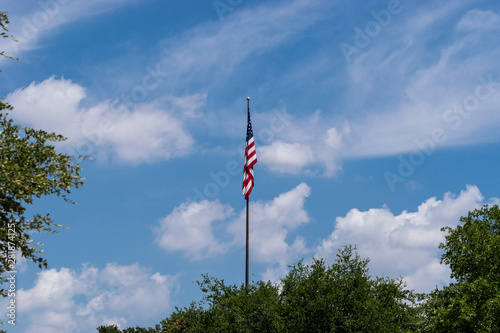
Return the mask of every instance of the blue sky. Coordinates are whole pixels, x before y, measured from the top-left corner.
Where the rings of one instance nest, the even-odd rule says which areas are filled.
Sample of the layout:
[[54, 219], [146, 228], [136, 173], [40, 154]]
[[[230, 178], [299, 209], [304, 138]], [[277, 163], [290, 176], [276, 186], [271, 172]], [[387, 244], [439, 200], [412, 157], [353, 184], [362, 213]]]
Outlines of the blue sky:
[[357, 244], [360, 255], [370, 258], [371, 274], [405, 278], [409, 288], [425, 292], [449, 282], [449, 268], [439, 264], [438, 244], [444, 240], [443, 226], [456, 226], [460, 216], [484, 204], [498, 203], [498, 171], [500, 83], [499, 49], [500, 3], [493, 1], [267, 1], [51, 0], [29, 1], [5, 0], [0, 10], [10, 12], [10, 30], [21, 43], [1, 42], [0, 47], [21, 60], [0, 59], [0, 95], [15, 107], [11, 115], [18, 123], [64, 134], [69, 139], [57, 148], [62, 152], [88, 155], [93, 159], [82, 163], [85, 186], [71, 194], [76, 206], [51, 197], [37, 201], [32, 211], [50, 212], [56, 222], [71, 228], [56, 235], [32, 235], [43, 244], [51, 268], [40, 272], [34, 264], [19, 260], [16, 284], [17, 320], [13, 332], [91, 332], [100, 324], [153, 326], [177, 307], [202, 297], [194, 282], [204, 273], [238, 284], [244, 283], [244, 199], [241, 190], [246, 119], [246, 96], [251, 96], [251, 109], [258, 161], [255, 167], [256, 184], [251, 196], [251, 278], [277, 281], [287, 272], [287, 265], [314, 257], [334, 261], [336, 250], [346, 244]]

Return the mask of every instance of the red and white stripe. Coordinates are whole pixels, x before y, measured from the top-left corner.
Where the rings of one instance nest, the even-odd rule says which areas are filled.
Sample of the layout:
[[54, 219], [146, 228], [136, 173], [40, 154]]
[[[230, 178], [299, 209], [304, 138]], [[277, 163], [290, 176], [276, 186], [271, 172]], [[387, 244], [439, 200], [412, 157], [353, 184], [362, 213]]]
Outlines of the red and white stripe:
[[246, 143], [245, 153], [244, 176], [242, 189], [242, 193], [245, 195], [245, 199], [247, 199], [251, 193], [254, 185], [254, 175], [253, 166], [257, 163], [257, 159], [254, 140], [252, 135]]

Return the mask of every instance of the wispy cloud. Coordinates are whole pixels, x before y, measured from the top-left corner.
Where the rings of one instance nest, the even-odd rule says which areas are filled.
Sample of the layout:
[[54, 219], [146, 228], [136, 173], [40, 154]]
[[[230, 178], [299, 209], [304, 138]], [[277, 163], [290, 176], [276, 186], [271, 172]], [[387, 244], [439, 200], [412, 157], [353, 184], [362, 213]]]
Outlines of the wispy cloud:
[[[391, 21], [390, 29], [379, 35], [376, 42], [354, 58], [350, 64], [346, 64], [345, 98], [341, 99], [335, 110], [324, 110], [309, 118], [303, 117], [291, 120], [285, 132], [279, 133], [273, 142], [261, 148], [264, 162], [271, 170], [286, 173], [308, 172], [320, 169], [316, 174], [334, 176], [345, 159], [388, 156], [407, 153], [420, 149], [422, 142], [433, 140], [433, 148], [467, 145], [497, 140], [496, 129], [500, 123], [500, 115], [497, 111], [497, 106], [500, 102], [500, 73], [495, 65], [497, 59], [500, 55], [500, 47], [494, 41], [500, 16], [495, 12], [475, 9], [464, 11], [464, 3], [455, 3], [430, 12], [424, 7], [414, 11], [409, 9], [400, 15], [405, 19]], [[429, 32], [439, 26], [446, 26], [447, 38], [438, 38]], [[285, 156], [294, 162], [287, 167], [280, 156]], [[295, 158], [291, 153], [291, 147], [295, 147]], [[333, 62], [324, 64], [329, 69]], [[308, 75], [301, 72], [305, 80]]]
[[[431, 45], [431, 34], [426, 35], [421, 32], [427, 31], [429, 25], [436, 25], [435, 19], [452, 19], [456, 11], [452, 11], [447, 17], [440, 16], [432, 20], [423, 20], [426, 24], [417, 25], [416, 30], [411, 30], [404, 22], [398, 31], [354, 61], [353, 68], [353, 83], [359, 82], [359, 88], [353, 84], [352, 100], [371, 100], [374, 106], [367, 109], [364, 119], [351, 123], [353, 131], [352, 143], [343, 153], [347, 156], [380, 156], [408, 152], [417, 148], [415, 142], [429, 137], [434, 129], [440, 128], [447, 132], [447, 140], [439, 146], [454, 146], [487, 140], [491, 138], [492, 123], [499, 124], [500, 117], [494, 108], [500, 99], [500, 74], [494, 65], [494, 60], [500, 55], [500, 47], [491, 40], [491, 24], [483, 25], [474, 25], [472, 16], [477, 20], [481, 15], [476, 11], [470, 11], [454, 21], [458, 30], [451, 28], [449, 32], [451, 37]], [[413, 45], [389, 52], [396, 45], [404, 45], [403, 40], [414, 40]], [[465, 21], [475, 27], [474, 32], [462, 30]], [[498, 15], [490, 12], [481, 14], [488, 16], [488, 22], [493, 22]], [[419, 20], [419, 15], [428, 15], [418, 11], [409, 21]], [[398, 56], [386, 61], [388, 54], [398, 52]], [[478, 135], [479, 129], [483, 129], [482, 135]], [[407, 59], [413, 60], [411, 65]]]
[[163, 42], [165, 46], [163, 56], [159, 64], [166, 71], [173, 74], [172, 85], [177, 84], [181, 81], [191, 80], [196, 77], [197, 84], [208, 85], [232, 74], [236, 66], [241, 66], [245, 60], [252, 56], [278, 49], [299, 36], [319, 20], [325, 18], [323, 13], [318, 10], [326, 1], [316, 1], [310, 2], [297, 0], [276, 5], [265, 4], [247, 9], [240, 9], [222, 21], [206, 23], [189, 30], [179, 37], [174, 39], [168, 39]]
[[[149, 162], [183, 155], [191, 150], [195, 143], [192, 135], [184, 125], [184, 118], [204, 115], [204, 122], [196, 128], [202, 132], [206, 122], [211, 120], [210, 110], [198, 111], [205, 105], [211, 86], [222, 84], [251, 56], [275, 50], [290, 42], [325, 16], [319, 9], [325, 1], [294, 1], [273, 5], [262, 5], [249, 9], [241, 8], [223, 20], [204, 23], [187, 30], [176, 37], [163, 40], [156, 49], [158, 53], [150, 56], [143, 72], [126, 72], [120, 71], [111, 77], [124, 93], [117, 93], [115, 99], [98, 102], [93, 106], [84, 107], [85, 99], [93, 93], [69, 80], [51, 78], [17, 90], [9, 95], [9, 99], [16, 109], [16, 118], [34, 126], [56, 131], [66, 135], [77, 153], [90, 153], [104, 159], [114, 158], [131, 163]], [[57, 19], [38, 32], [47, 32], [69, 21], [73, 11], [80, 11], [79, 19], [131, 4], [135, 1], [116, 0], [96, 10], [97, 2], [85, 3], [78, 1], [57, 5]], [[13, 32], [22, 28], [13, 26]], [[165, 108], [165, 99], [171, 104]], [[31, 39], [37, 41], [39, 33]], [[227, 118], [224, 125], [233, 120]], [[108, 134], [108, 127], [114, 128]]]
[[[385, 156], [408, 153], [420, 148], [418, 143], [432, 138], [435, 131], [439, 131], [444, 139], [434, 143], [437, 148], [493, 141], [500, 119], [496, 106], [500, 101], [500, 74], [494, 65], [500, 54], [500, 47], [493, 42], [499, 15], [492, 10], [466, 9], [468, 1], [439, 6], [430, 2], [414, 8], [404, 3], [404, 11], [392, 20], [374, 42], [348, 64], [344, 62], [339, 69], [338, 58], [326, 58], [323, 51], [311, 52], [311, 63], [318, 59], [325, 69], [338, 73], [344, 84], [345, 95], [336, 102], [335, 110], [303, 110], [306, 115], [289, 120], [284, 131], [274, 134], [272, 142], [256, 143], [263, 164], [274, 172], [294, 174], [304, 173], [332, 177], [342, 169], [342, 161], [346, 159]], [[87, 132], [87, 141], [101, 140], [101, 134], [95, 132], [97, 122], [113, 110], [125, 115], [115, 125], [114, 132], [103, 136], [102, 145], [108, 147], [119, 159], [133, 163], [167, 159], [189, 153], [196, 144], [193, 130], [200, 136], [212, 134], [234, 136], [235, 113], [220, 113], [220, 104], [207, 106], [214, 88], [229, 84], [232, 75], [239, 72], [248, 60], [263, 54], [282, 49], [292, 41], [303, 39], [307, 31], [315, 28], [333, 12], [324, 10], [325, 1], [294, 1], [271, 5], [265, 4], [249, 8], [241, 7], [223, 20], [206, 22], [183, 32], [175, 38], [168, 37], [158, 44], [143, 74], [128, 75], [123, 81], [119, 74], [112, 78], [122, 87], [127, 82], [131, 84], [127, 93], [118, 98], [116, 104], [104, 101], [77, 114], [79, 119], [70, 132], [81, 140]], [[317, 69], [310, 72], [301, 67], [292, 70], [284, 77], [299, 82], [312, 82], [323, 73]], [[152, 69], [162, 76], [147, 93], [147, 99], [133, 100], [135, 88], [141, 88]], [[73, 87], [75, 95], [69, 110], [74, 110], [89, 93], [82, 87]], [[80, 1], [66, 4], [91, 15], [95, 1], [85, 5]], [[24, 91], [33, 91], [42, 87], [39, 83], [10, 94], [12, 101]], [[130, 4], [134, 1], [115, 1], [99, 11], [104, 11]], [[195, 118], [204, 115], [203, 121], [186, 127], [185, 117]], [[46, 125], [41, 117], [31, 117], [33, 126]], [[438, 26], [446, 30], [446, 37], [431, 34]], [[74, 116], [75, 110], [59, 116], [55, 123]], [[170, 99], [171, 107], [164, 107], [165, 96]], [[23, 101], [17, 99], [14, 106], [23, 108]], [[133, 108], [133, 112], [123, 111], [125, 106]], [[44, 100], [47, 105], [52, 103], [47, 95]], [[61, 103], [53, 94], [54, 104]]]
[[[2, 4], [2, 11], [7, 11], [12, 24], [8, 27], [11, 34], [21, 43], [17, 43], [2, 38], [0, 41], [0, 49], [4, 50], [14, 56], [20, 56], [21, 52], [36, 48], [40, 46], [40, 40], [44, 37], [54, 32], [63, 25], [114, 10], [122, 6], [137, 3], [137, 0], [118, 0], [102, 1], [92, 0], [88, 1], [84, 0], [56, 0], [44, 1], [28, 0], [21, 2], [13, 0], [8, 0]], [[1, 57], [0, 62], [4, 60]]]

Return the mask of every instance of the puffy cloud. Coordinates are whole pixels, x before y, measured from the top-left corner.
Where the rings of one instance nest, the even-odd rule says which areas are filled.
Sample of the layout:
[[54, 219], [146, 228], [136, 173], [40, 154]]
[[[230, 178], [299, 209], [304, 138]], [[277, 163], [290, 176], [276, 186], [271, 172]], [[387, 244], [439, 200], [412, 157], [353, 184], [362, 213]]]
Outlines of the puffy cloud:
[[[251, 207], [252, 214], [251, 219], [252, 227], [250, 231], [251, 254], [252, 260], [269, 265], [266, 272], [263, 275], [263, 279], [275, 281], [281, 272], [285, 271], [288, 264], [306, 254], [311, 252], [311, 249], [307, 248], [305, 241], [302, 237], [297, 236], [292, 240], [288, 240], [292, 232], [310, 221], [310, 217], [304, 208], [305, 200], [310, 194], [311, 190], [307, 184], [302, 183], [293, 189], [280, 195], [272, 200], [267, 202], [252, 202]], [[241, 246], [245, 244], [245, 230], [241, 227], [245, 222], [245, 213], [243, 210], [238, 217], [228, 228], [228, 232], [234, 235], [234, 244]]]
[[102, 135], [103, 145], [111, 146], [115, 154], [122, 160], [133, 163], [144, 162], [148, 162], [160, 159], [166, 160], [170, 158], [187, 154], [192, 148], [194, 141], [190, 135], [183, 128], [182, 121], [152, 105], [139, 105], [133, 112], [127, 113], [120, 117], [114, 126], [114, 129], [110, 129], [108, 133]]
[[[29, 86], [18, 89], [7, 96], [7, 100], [15, 106], [14, 110], [11, 114], [16, 120], [51, 131], [61, 130], [68, 136], [69, 140], [81, 140], [84, 135], [78, 127], [83, 121], [84, 112], [79, 111], [79, 105], [86, 97], [86, 92], [84, 88], [65, 79], [58, 79], [51, 77], [40, 83], [32, 82]], [[95, 109], [91, 114], [96, 114]]]
[[318, 113], [306, 120], [289, 120], [287, 123], [287, 130], [284, 136], [291, 140], [299, 140], [299, 142], [292, 143], [288, 143], [278, 139], [267, 146], [257, 147], [259, 161], [273, 171], [285, 174], [297, 174], [301, 173], [314, 174], [318, 174], [329, 177], [336, 175], [337, 171], [341, 169], [341, 153], [349, 137], [351, 129], [349, 122], [344, 122], [343, 125], [335, 127], [327, 127], [322, 123], [320, 114]]
[[325, 141], [328, 146], [335, 149], [339, 149], [341, 146], [342, 142], [342, 138], [338, 131], [335, 127], [328, 129], [326, 134]]
[[416, 268], [416, 270], [413, 274], [404, 277], [408, 287], [420, 291], [430, 292], [436, 286], [441, 286], [445, 282], [450, 282], [450, 277], [451, 271], [448, 266], [441, 264], [439, 259], [435, 258], [431, 258], [429, 262], [421, 266]]
[[205, 99], [204, 95], [196, 95], [172, 98], [170, 102], [171, 109], [165, 110], [156, 103], [142, 104], [137, 105], [131, 111], [122, 104], [118, 105], [109, 100], [90, 107], [82, 105], [87, 95], [84, 88], [66, 79], [58, 79], [52, 77], [39, 83], [32, 82], [29, 86], [16, 90], [7, 96], [7, 100], [15, 106], [12, 116], [17, 120], [34, 127], [62, 134], [69, 139], [63, 144], [69, 151], [77, 154], [88, 155], [94, 154], [103, 159], [111, 158], [134, 164], [159, 160], [166, 160], [170, 158], [187, 154], [192, 148], [194, 140], [184, 128], [182, 119], [174, 114], [180, 109], [186, 108], [188, 115], [194, 115], [196, 109], [202, 105]]
[[416, 288], [421, 291], [428, 291], [436, 285], [441, 285], [449, 281], [449, 269], [445, 266], [438, 265], [439, 252], [438, 245], [444, 241], [444, 234], [440, 229], [445, 226], [457, 226], [460, 217], [466, 215], [468, 211], [480, 207], [484, 199], [479, 190], [476, 186], [468, 186], [457, 197], [447, 192], [442, 200], [431, 198], [422, 203], [415, 212], [403, 211], [400, 215], [395, 215], [386, 207], [379, 209], [371, 209], [364, 211], [353, 209], [344, 217], [338, 217], [335, 224], [335, 228], [329, 237], [323, 240], [316, 250], [316, 257], [323, 257], [332, 262], [338, 249], [347, 244], [356, 244], [361, 256], [370, 258], [370, 268], [374, 274], [394, 277], [403, 276], [407, 281], [409, 288]]
[[[241, 211], [235, 219], [233, 215], [233, 208], [218, 201], [209, 201], [205, 200], [200, 202], [190, 202], [184, 203], [177, 207], [167, 216], [161, 220], [158, 227], [154, 228], [157, 245], [168, 251], [182, 251], [186, 257], [192, 260], [199, 260], [223, 254], [232, 248], [244, 246], [246, 237], [244, 227], [245, 221], [245, 210]], [[310, 194], [311, 189], [307, 184], [302, 183], [293, 189], [280, 195], [269, 201], [257, 201], [251, 203], [251, 225], [250, 237], [252, 256], [252, 260], [271, 265], [269, 271], [286, 269], [286, 265], [300, 256], [313, 251], [307, 247], [303, 238], [297, 236], [292, 240], [288, 240], [291, 232], [310, 221], [310, 217], [304, 208], [305, 200]], [[216, 236], [213, 231], [216, 222], [227, 223], [226, 233]], [[225, 242], [221, 239], [230, 239]]]
[[24, 318], [25, 322], [32, 323], [24, 332], [87, 332], [95, 330], [97, 326], [104, 324], [117, 324], [123, 329], [130, 319], [137, 322], [158, 316], [171, 306], [170, 298], [177, 285], [176, 277], [151, 272], [147, 269], [137, 264], [124, 266], [113, 263], [109, 263], [104, 269], [100, 270], [94, 267], [83, 266], [79, 271], [66, 268], [45, 270], [39, 273], [33, 287], [29, 289], [20, 289], [17, 294], [18, 316]]
[[[468, 186], [458, 196], [447, 192], [440, 201], [434, 197], [424, 201], [415, 212], [403, 211], [397, 216], [386, 207], [374, 208], [364, 211], [353, 209], [343, 217], [337, 217], [331, 234], [320, 242], [316, 248], [311, 248], [303, 237], [294, 233], [311, 219], [304, 206], [306, 198], [310, 195], [311, 189], [307, 184], [302, 183], [293, 189], [280, 195], [269, 201], [256, 201], [251, 203], [251, 220], [250, 239], [252, 260], [267, 265], [261, 279], [276, 282], [288, 272], [287, 266], [300, 258], [312, 255], [325, 258], [329, 264], [334, 260], [337, 250], [348, 244], [357, 244], [359, 255], [370, 258], [370, 269], [374, 275], [396, 277], [403, 276], [410, 288], [420, 291], [429, 291], [437, 285], [442, 285], [449, 282], [449, 267], [439, 264], [440, 251], [437, 246], [444, 241], [444, 234], [440, 228], [447, 226], [453, 227], [457, 225], [461, 216], [483, 204], [484, 199], [477, 186]], [[157, 229], [157, 243], [167, 251], [182, 251], [189, 259], [198, 260], [223, 254], [236, 247], [241, 248], [245, 245], [245, 210], [240, 211], [237, 218], [233, 218], [233, 208], [216, 201], [186, 202], [174, 209], [172, 213], [163, 219]], [[227, 223], [226, 233], [215, 234], [213, 230], [217, 221], [222, 223], [216, 229], [222, 230], [221, 226]], [[492, 198], [488, 201], [495, 204], [500, 199]]]
[[[439, 244], [444, 241], [444, 234], [440, 229], [445, 226], [457, 226], [460, 217], [466, 215], [468, 211], [480, 207], [484, 199], [477, 186], [469, 186], [457, 196], [447, 192], [442, 199], [430, 198], [423, 202], [415, 212], [403, 211], [397, 216], [386, 207], [364, 211], [353, 209], [344, 217], [337, 217], [332, 233], [315, 248], [311, 248], [300, 235], [293, 235], [294, 231], [310, 221], [310, 217], [304, 206], [306, 198], [310, 195], [311, 189], [307, 184], [303, 183], [293, 189], [265, 202], [260, 201], [252, 202], [252, 207], [250, 239], [252, 260], [268, 265], [262, 276], [264, 280], [276, 281], [286, 274], [288, 265], [302, 257], [310, 255], [326, 258], [327, 262], [333, 261], [337, 250], [347, 244], [357, 244], [360, 255], [370, 258], [370, 268], [373, 274], [395, 277], [403, 276], [410, 287], [422, 291], [428, 291], [436, 285], [441, 285], [449, 282], [449, 267], [439, 265]], [[245, 210], [241, 211], [237, 218], [233, 218], [233, 208], [217, 201], [185, 202], [161, 221], [157, 230], [157, 243], [167, 251], [182, 251], [189, 259], [198, 260], [224, 254], [232, 248], [244, 246], [245, 240]], [[220, 230], [222, 225], [228, 223], [225, 234], [215, 234], [213, 230], [217, 221], [222, 222], [216, 227]], [[499, 201], [494, 198], [491, 202]]]
[[284, 173], [289, 173], [293, 174], [301, 172], [305, 166], [314, 162], [314, 155], [312, 150], [309, 146], [297, 143], [290, 144], [280, 141], [276, 141], [269, 145], [258, 148], [258, 159], [272, 170]]
[[200, 202], [194, 202], [184, 203], [177, 207], [167, 216], [160, 221], [159, 227], [155, 228], [156, 238], [156, 243], [162, 248], [168, 251], [183, 251], [186, 256], [194, 261], [224, 253], [228, 250], [228, 245], [218, 241], [213, 233], [213, 224], [219, 221], [224, 221], [232, 215], [233, 210], [230, 206], [221, 204], [219, 201], [212, 201], [204, 200]]

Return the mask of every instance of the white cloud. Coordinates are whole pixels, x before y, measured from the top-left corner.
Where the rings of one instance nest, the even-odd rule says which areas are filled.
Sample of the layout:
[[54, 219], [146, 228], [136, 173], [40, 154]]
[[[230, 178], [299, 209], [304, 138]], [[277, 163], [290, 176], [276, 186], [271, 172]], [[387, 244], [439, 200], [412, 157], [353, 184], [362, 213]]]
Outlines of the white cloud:
[[342, 145], [342, 137], [341, 135], [335, 127], [334, 127], [327, 130], [327, 135], [326, 133], [325, 141], [329, 147], [333, 148], [338, 150]]
[[[444, 234], [440, 229], [445, 226], [455, 227], [459, 222], [459, 218], [471, 210], [481, 206], [484, 200], [477, 186], [469, 186], [457, 196], [447, 192], [442, 199], [431, 198], [422, 203], [415, 212], [402, 211], [398, 216], [394, 214], [386, 207], [364, 211], [353, 209], [344, 217], [338, 217], [331, 235], [323, 240], [315, 249], [311, 249], [303, 238], [299, 235], [292, 236], [295, 231], [310, 221], [310, 217], [304, 206], [306, 198], [310, 195], [311, 189], [307, 184], [303, 183], [267, 202], [257, 201], [251, 203], [251, 222], [250, 237], [252, 261], [268, 265], [262, 276], [264, 280], [276, 281], [286, 274], [288, 265], [305, 256], [311, 255], [326, 258], [328, 263], [333, 261], [338, 249], [347, 244], [357, 244], [360, 255], [370, 259], [370, 269], [374, 275], [396, 277], [403, 276], [408, 283], [408, 287], [420, 291], [428, 291], [437, 285], [442, 285], [449, 282], [449, 269], [445, 266], [438, 265], [440, 253], [438, 246], [444, 239]], [[245, 209], [234, 220], [232, 208], [217, 201], [185, 202], [160, 222], [156, 242], [167, 251], [182, 251], [189, 259], [198, 260], [213, 257], [223, 254], [234, 248], [243, 248], [245, 241]], [[225, 234], [214, 232], [215, 228], [219, 229], [228, 222]], [[494, 197], [490, 202], [497, 202]]]
[[167, 216], [160, 221], [160, 226], [154, 230], [157, 235], [156, 242], [159, 246], [168, 251], [183, 251], [186, 256], [193, 260], [199, 260], [208, 257], [212, 257], [224, 253], [228, 250], [228, 245], [217, 240], [213, 232], [213, 224], [219, 221], [224, 221], [232, 215], [233, 210], [230, 206], [221, 204], [218, 200], [214, 201], [204, 200], [200, 202], [194, 202], [184, 203], [177, 207]]
[[[167, 216], [160, 221], [160, 225], [153, 230], [157, 234], [156, 242], [159, 246], [168, 251], [182, 251], [186, 257], [192, 260], [199, 260], [223, 254], [236, 247], [240, 248], [244, 247], [245, 241], [245, 210], [241, 211], [237, 218], [233, 217], [233, 208], [218, 201], [209, 201], [205, 200], [200, 202], [190, 202], [184, 203], [177, 207]], [[304, 208], [305, 200], [310, 194], [311, 189], [307, 184], [301, 183], [295, 188], [276, 197], [272, 200], [264, 202], [258, 201], [251, 203], [251, 223], [250, 236], [252, 261], [269, 264], [271, 271], [276, 269], [276, 265], [285, 269], [287, 264], [312, 250], [307, 248], [303, 238], [296, 236], [293, 240], [289, 240], [290, 233], [311, 220]], [[227, 224], [226, 233], [213, 233], [217, 223]], [[221, 229], [220, 225], [216, 228]]]
[[147, 269], [137, 264], [126, 266], [109, 263], [104, 269], [100, 270], [94, 267], [84, 266], [77, 271], [66, 268], [45, 270], [39, 273], [33, 287], [29, 289], [20, 289], [17, 294], [16, 303], [18, 307], [18, 318], [23, 318], [23, 322], [34, 323], [25, 330], [26, 333], [37, 332], [47, 333], [58, 332], [88, 332], [93, 331], [100, 325], [118, 324], [122, 329], [130, 322], [140, 322], [160, 315], [172, 307], [170, 300], [173, 291], [177, 285], [176, 277], [151, 272]]
[[40, 83], [33, 82], [29, 86], [18, 89], [7, 96], [7, 100], [16, 107], [11, 113], [14, 119], [34, 127], [62, 134], [69, 139], [63, 145], [76, 154], [89, 155], [120, 160], [134, 164], [169, 159], [173, 157], [185, 155], [191, 151], [194, 140], [184, 128], [183, 119], [175, 114], [186, 108], [188, 112], [185, 117], [192, 117], [197, 109], [204, 103], [205, 95], [193, 95], [181, 97], [173, 97], [169, 102], [169, 109], [165, 110], [159, 103], [139, 104], [132, 110], [127, 109], [123, 104], [117, 105], [108, 100], [91, 107], [82, 105], [86, 97], [85, 88], [66, 79], [58, 79], [52, 77]]
[[468, 211], [480, 207], [484, 199], [477, 187], [469, 186], [457, 196], [447, 193], [442, 200], [431, 198], [422, 203], [416, 212], [403, 211], [400, 215], [394, 215], [387, 207], [365, 211], [353, 209], [344, 217], [338, 217], [335, 224], [335, 228], [331, 235], [318, 246], [316, 256], [325, 258], [330, 262], [334, 260], [337, 250], [347, 244], [357, 244], [359, 255], [370, 258], [370, 269], [374, 275], [395, 277], [402, 276], [406, 279], [409, 288], [415, 288], [419, 291], [429, 291], [435, 286], [449, 282], [449, 269], [438, 265], [440, 253], [438, 246], [444, 239], [444, 234], [440, 229], [445, 226], [455, 227], [459, 222], [460, 217], [466, 215]]
[[314, 155], [312, 150], [309, 146], [297, 143], [293, 143], [293, 144], [280, 141], [274, 141], [271, 145], [260, 147], [258, 150], [258, 160], [260, 161], [274, 171], [293, 174], [299, 173], [303, 170], [304, 166], [308, 165], [314, 162]]
[[[317, 174], [329, 177], [336, 175], [337, 171], [341, 169], [341, 153], [349, 139], [351, 128], [349, 122], [344, 122], [336, 127], [331, 127], [331, 122], [322, 120], [321, 111], [317, 110], [311, 117], [304, 119], [289, 119], [285, 125], [286, 131], [275, 133], [279, 138], [268, 145], [261, 146], [257, 146], [257, 152], [259, 161], [271, 170], [279, 173], [288, 174], [298, 174], [302, 173], [313, 174]], [[294, 143], [288, 143], [281, 139], [299, 141]]]
[[134, 111], [126, 114], [116, 122], [114, 130], [110, 130], [110, 133], [103, 135], [104, 144], [108, 143], [116, 153], [119, 158], [129, 162], [149, 162], [153, 160], [162, 159], [166, 160], [170, 158], [187, 154], [192, 148], [194, 141], [189, 134], [183, 128], [183, 124], [181, 120], [151, 104], [146, 104], [137, 106]]
[[[307, 184], [302, 183], [293, 189], [276, 197], [272, 201], [264, 202], [257, 201], [251, 203], [251, 227], [250, 234], [251, 252], [252, 260], [270, 265], [267, 271], [272, 272], [276, 270], [281, 271], [291, 262], [312, 251], [307, 248], [304, 239], [297, 235], [293, 240], [289, 240], [290, 233], [310, 221], [310, 217], [304, 208], [305, 200], [310, 194], [311, 189]], [[245, 213], [243, 210], [238, 217], [228, 228], [228, 232], [234, 235], [234, 244], [242, 247], [245, 243], [245, 231], [242, 227], [245, 222]], [[277, 274], [264, 274], [264, 279], [274, 279]]]
[[451, 271], [449, 267], [441, 264], [439, 259], [433, 257], [430, 262], [419, 267], [416, 270], [413, 274], [404, 277], [408, 288], [417, 290], [418, 291], [422, 291], [429, 292], [435, 288], [433, 287], [441, 287], [445, 283], [450, 282], [450, 277]]
[[[307, 184], [303, 183], [267, 202], [257, 201], [251, 203], [251, 222], [250, 237], [252, 261], [268, 265], [261, 278], [275, 282], [287, 273], [288, 265], [305, 256], [312, 255], [325, 258], [329, 264], [334, 260], [337, 250], [348, 244], [357, 244], [359, 255], [370, 258], [370, 268], [373, 275], [396, 277], [403, 276], [409, 288], [428, 292], [437, 285], [442, 285], [449, 282], [449, 268], [439, 264], [440, 251], [437, 246], [444, 241], [444, 233], [441, 228], [447, 226], [453, 227], [457, 225], [461, 216], [483, 204], [484, 199], [477, 186], [468, 186], [457, 196], [447, 192], [442, 199], [430, 198], [423, 202], [415, 212], [403, 211], [397, 216], [386, 207], [364, 211], [353, 209], [344, 217], [337, 217], [332, 233], [326, 238], [315, 249], [311, 249], [300, 235], [292, 236], [293, 232], [310, 221], [310, 217], [304, 206], [306, 198], [310, 195], [311, 189]], [[159, 223], [157, 243], [168, 251], [183, 251], [188, 258], [198, 260], [223, 254], [234, 248], [243, 248], [245, 241], [245, 210], [241, 211], [236, 219], [232, 219], [233, 209], [216, 201], [203, 201], [198, 203], [190, 202], [182, 204]], [[226, 234], [214, 234], [214, 226], [216, 221], [229, 224], [226, 229]], [[500, 199], [493, 198], [488, 201], [494, 203]]]

